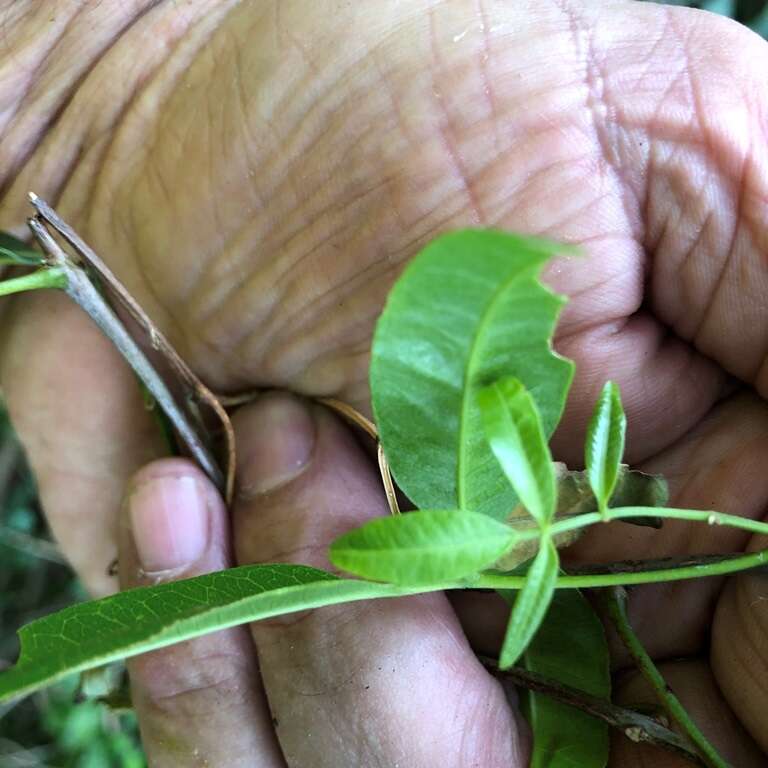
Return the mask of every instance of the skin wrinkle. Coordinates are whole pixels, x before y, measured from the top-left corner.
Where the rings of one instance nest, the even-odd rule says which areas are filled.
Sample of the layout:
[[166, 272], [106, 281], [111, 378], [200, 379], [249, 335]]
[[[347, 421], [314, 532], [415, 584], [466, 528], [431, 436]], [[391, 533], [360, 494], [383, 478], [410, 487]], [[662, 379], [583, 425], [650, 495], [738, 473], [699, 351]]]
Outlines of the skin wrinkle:
[[[201, 36], [190, 40], [189, 36], [183, 36], [167, 60], [141, 94], [142, 99], [157, 99], [156, 89], [152, 87], [158, 82], [163, 83], [162, 77], [167, 74], [167, 70], [177, 69], [180, 65], [174, 59], [180, 48], [184, 62], [193, 61], [201, 47], [208, 54], [210, 48], [207, 44], [218, 29], [218, 25], [210, 22], [203, 28]], [[151, 278], [154, 261], [150, 258], [141, 258], [153, 250], [140, 247], [135, 250], [138, 267], [137, 271], [147, 292], [152, 298], [155, 306], [161, 308], [164, 317], [172, 322], [176, 334], [181, 335], [189, 345], [187, 327], [155, 288], [156, 280]], [[176, 197], [164, 180], [160, 164], [146, 161], [141, 168], [152, 172], [145, 180], [155, 180], [169, 202], [174, 202]], [[125, 228], [129, 234], [128, 241], [137, 240], [142, 227], [135, 206], [131, 205], [129, 219]], [[231, 1], [218, 6], [218, 13], [214, 15], [220, 23], [237, 3]], [[135, 99], [134, 115], [127, 112], [124, 125], [143, 109], [139, 99]], [[98, 191], [110, 182], [102, 176], [98, 177], [93, 198], [97, 197]], [[111, 149], [119, 145], [122, 131], [118, 129], [114, 135]], [[164, 97], [173, 93], [173, 80], [162, 89]], [[147, 155], [151, 158], [155, 145], [150, 142]], [[108, 167], [109, 151], [105, 155], [104, 168]], [[155, 143], [160, 132], [159, 130], [154, 133]], [[182, 78], [186, 68], [181, 67]], [[121, 220], [122, 216], [115, 216], [115, 220]], [[93, 205], [92, 210], [97, 211], [98, 207]], [[202, 264], [207, 261], [203, 257]], [[183, 145], [183, 139], [178, 140]], [[216, 228], [212, 231], [220, 231]]]
[[[710, 659], [715, 679], [727, 701], [764, 749], [768, 749], [764, 726], [765, 692], [764, 680], [768, 665], [761, 651], [764, 646], [761, 642], [765, 636], [765, 613], [757, 614], [753, 597], [757, 585], [765, 583], [765, 578], [758, 576], [740, 576], [731, 579], [724, 592], [724, 598], [719, 603], [715, 614]], [[733, 639], [735, 632], [742, 641], [734, 646]], [[750, 701], [755, 702], [752, 707], [748, 706]]]
[[[332, 232], [325, 238], [314, 243], [311, 250], [305, 252], [299, 251], [298, 261], [294, 261], [290, 266], [283, 269], [274, 281], [272, 290], [285, 297], [286, 286], [280, 286], [281, 280], [290, 280], [289, 284], [293, 282], [297, 266], [314, 253], [320, 251], [325, 244], [335, 239], [339, 239], [344, 231], [354, 230], [356, 226], [354, 218], [350, 217], [349, 223], [344, 226], [344, 230]], [[256, 325], [250, 334], [243, 339], [235, 339], [235, 348], [240, 349], [242, 356], [251, 357], [257, 353], [252, 346], [252, 342], [260, 343], [261, 338], [265, 336], [270, 337], [268, 326], [265, 334], [265, 323]], [[308, 308], [313, 306], [317, 303], [325, 301], [328, 292], [322, 292], [308, 302], [303, 302], [297, 311], [304, 315]], [[381, 187], [390, 188], [389, 180], [385, 178], [379, 181], [370, 189], [362, 193], [363, 196], [375, 192]], [[283, 319], [279, 325], [283, 333], [287, 333], [294, 327], [289, 315], [287, 320]], [[246, 298], [252, 290], [250, 283], [245, 283], [239, 287], [238, 292]], [[361, 274], [357, 269], [348, 280], [352, 281], [361, 280], [370, 267], [366, 267]], [[349, 207], [360, 201], [361, 198], [353, 195], [343, 207]], [[279, 348], [281, 344], [279, 335], [271, 339], [271, 344]], [[327, 207], [326, 211], [340, 210], [337, 203], [333, 203]], [[251, 279], [257, 284], [260, 278], [257, 272]], [[342, 285], [334, 285], [334, 291], [344, 288], [344, 281]], [[370, 266], [376, 268], [376, 261]], [[244, 330], [249, 329], [247, 323]]]
[[434, 70], [440, 70], [442, 63], [442, 59], [436, 39], [434, 8], [429, 14], [430, 24], [430, 35], [432, 50], [432, 56], [435, 66], [430, 70], [432, 74], [432, 100], [438, 111], [438, 130], [442, 140], [444, 149], [449, 159], [455, 175], [464, 191], [470, 207], [474, 224], [480, 226], [486, 222], [485, 217], [481, 209], [479, 199], [474, 188], [474, 182], [468, 174], [465, 162], [456, 144], [451, 127], [451, 119], [443, 99], [442, 93], [434, 75]]
[[[286, 276], [293, 273], [298, 263], [294, 262], [292, 265], [288, 265], [282, 272], [282, 276]], [[240, 293], [244, 293], [250, 289], [250, 285], [246, 284], [242, 286], [239, 286], [238, 290]], [[332, 209], [338, 204], [332, 202], [325, 210]], [[287, 176], [290, 180], [293, 176], [293, 174], [289, 171]], [[307, 254], [300, 255], [300, 259], [305, 258]], [[258, 280], [258, 274], [253, 278]], [[320, 248], [317, 244], [314, 248]], [[234, 346], [239, 346], [239, 341], [238, 343]], [[279, 288], [278, 284], [275, 288]], [[355, 201], [351, 201], [349, 204]]]
[[[74, 9], [74, 13], [66, 19], [63, 27], [54, 40], [46, 45], [47, 51], [45, 55], [39, 58], [28, 73], [28, 78], [26, 82], [26, 87], [20, 89], [20, 97], [9, 111], [17, 113], [23, 111], [26, 102], [30, 97], [38, 81], [41, 69], [49, 60], [55, 56], [61, 41], [71, 27], [72, 19], [80, 16], [84, 6]], [[0, 136], [0, 140], [5, 141], [10, 120], [4, 125]], [[4, 22], [3, 27], [3, 35], [7, 43], [8, 28]], [[11, 52], [11, 59], [13, 56], [13, 47], [7, 44], [6, 49]], [[44, 134], [47, 126], [43, 126], [40, 133]], [[56, 13], [53, 15], [55, 21]]]
[[[98, 184], [98, 169], [108, 161], [109, 141], [102, 144], [92, 132], [95, 121], [103, 122], [102, 112], [93, 116], [91, 122], [83, 121], [83, 114], [89, 114], [89, 100], [82, 97], [93, 90], [94, 83], [108, 70], [115, 55], [119, 55], [126, 41], [157, 18], [165, 18], [160, 15], [160, 3], [152, 2], [145, 10], [129, 27], [120, 30], [120, 37], [106, 50], [81, 79], [61, 113], [59, 122], [65, 125], [53, 128], [39, 149], [52, 156], [49, 166], [54, 162], [59, 166], [55, 172], [56, 181], [52, 190], [50, 178], [55, 174], [41, 174], [45, 181], [46, 189], [40, 189], [40, 181], [34, 182], [35, 188], [53, 202], [57, 201], [62, 191], [72, 184], [84, 167], [78, 167], [83, 146], [89, 146], [89, 153], [96, 149], [105, 156], [104, 160], [95, 162], [91, 171], [96, 181], [78, 179], [89, 192], [95, 192]], [[153, 77], [137, 70], [134, 86], [123, 98], [118, 100], [116, 108], [108, 116], [109, 122], [101, 126], [100, 133], [106, 136], [115, 126], [119, 126], [147, 81]], [[5, 201], [14, 201], [17, 196], [14, 190], [23, 187], [19, 195], [26, 191], [29, 182], [24, 180], [34, 175], [34, 165], [40, 165], [40, 159], [33, 157], [31, 161], [20, 171], [10, 190], [6, 184]], [[81, 108], [77, 110], [78, 132], [74, 137], [74, 145], [69, 135], [63, 143], [61, 134], [72, 121], [68, 119], [78, 104]], [[74, 146], [68, 153], [72, 156], [62, 165], [61, 161], [62, 151], [67, 152], [67, 145]], [[92, 194], [81, 207], [90, 208]], [[14, 207], [22, 211], [22, 215], [26, 215], [26, 206], [20, 207], [17, 203]], [[69, 205], [64, 205], [64, 212], [68, 215]], [[159, 9], [155, 15], [149, 11]]]
[[698, 347], [707, 347], [700, 343], [700, 336], [704, 333], [712, 318], [712, 313], [718, 303], [718, 298], [723, 288], [725, 278], [729, 271], [733, 261], [743, 214], [743, 201], [746, 190], [745, 182], [748, 159], [748, 154], [741, 164], [734, 185], [739, 191], [736, 197], [736, 207], [733, 213], [733, 225], [729, 244], [726, 250], [727, 256], [719, 271], [705, 304], [705, 309], [700, 321], [691, 338], [692, 343]]
[[[120, 155], [120, 144], [130, 137], [131, 131], [144, 122], [143, 113], [150, 108], [168, 106], [175, 93], [181, 79], [187, 71], [190, 65], [202, 56], [210, 56], [211, 52], [208, 44], [237, 4], [233, 0], [223, 3], [200, 3], [202, 9], [209, 4], [217, 9], [217, 13], [205, 16], [205, 23], [198, 21], [187, 28], [186, 34], [179, 36], [162, 65], [157, 71], [153, 80], [144, 90], [128, 118], [115, 134], [112, 149], [115, 156]], [[166, 135], [171, 131], [178, 113], [159, 109], [161, 119], [149, 140], [144, 142], [142, 147], [145, 157], [150, 157], [157, 149], [157, 140], [160, 135]], [[110, 182], [106, 179], [99, 179], [104, 185]], [[179, 145], [185, 140], [179, 136]]]
[[[571, 0], [560, 0], [559, 4], [568, 18], [573, 37], [575, 50], [583, 50], [582, 58], [585, 62], [584, 84], [587, 93], [586, 106], [596, 142], [601, 149], [599, 157], [601, 176], [612, 179], [614, 191], [618, 189], [628, 229], [635, 234], [641, 231], [640, 201], [635, 191], [625, 180], [618, 131], [620, 127], [616, 110], [606, 86], [605, 66], [596, 48], [594, 38], [595, 32], [586, 25], [584, 19], [574, 8]], [[580, 41], [585, 38], [584, 44]]]
[[[210, 698], [200, 695], [209, 692], [215, 693], [219, 709], [236, 708], [239, 703], [235, 698], [241, 699], [245, 697], [243, 681], [248, 679], [252, 673], [249, 663], [244, 670], [241, 655], [233, 651], [229, 654], [215, 652], [196, 658], [195, 664], [182, 667], [160, 664], [154, 665], [152, 675], [145, 675], [142, 693], [146, 703], [160, 713], [174, 713], [185, 709], [189, 717], [207, 716], [211, 703]], [[150, 679], [155, 687], [151, 689], [147, 683]], [[203, 706], [200, 711], [194, 705]]]
[[[750, 220], [745, 204], [745, 197], [751, 193], [751, 185], [748, 180], [752, 152], [749, 147], [754, 143], [751, 135], [747, 137], [748, 145], [739, 150], [740, 158], [733, 151], [729, 133], [724, 133], [717, 125], [711, 126], [700, 117], [707, 113], [702, 101], [701, 87], [697, 84], [695, 74], [696, 68], [689, 52], [688, 57], [688, 90], [691, 94], [694, 114], [700, 118], [698, 134], [702, 137], [701, 150], [712, 158], [719, 170], [717, 177], [718, 182], [738, 190], [737, 198], [738, 208], [728, 213], [732, 228], [730, 246], [724, 249], [725, 257], [724, 264], [719, 267], [714, 282], [709, 291], [709, 299], [701, 302], [702, 312], [698, 324], [691, 335], [684, 331], [682, 335], [686, 338], [693, 338], [697, 347], [704, 350], [716, 343], [716, 337], [708, 343], [706, 337], [702, 338], [712, 324], [714, 317], [722, 312], [723, 303], [728, 301], [721, 291], [722, 285], [731, 271], [738, 253], [743, 252], [739, 245], [743, 232], [742, 226]], [[759, 369], [763, 359], [753, 364], [753, 373], [739, 371], [742, 378], [755, 380], [754, 369]], [[688, 36], [677, 35], [684, 44], [683, 50], [688, 52], [692, 44]], [[710, 225], [711, 208], [702, 224]], [[733, 361], [728, 367], [734, 371]], [[685, 258], [680, 269], [685, 269]], [[697, 236], [703, 236], [701, 230]], [[720, 151], [721, 146], [727, 151]]]
[[[750, 621], [751, 615], [755, 610], [753, 603], [746, 603], [744, 591], [742, 589], [737, 609], [742, 615], [742, 625], [746, 629], [745, 636], [747, 643], [741, 647], [739, 656], [742, 666], [747, 674], [754, 680], [755, 678], [754, 662], [758, 661], [764, 669], [768, 668], [768, 664], [762, 654], [765, 638], [762, 632], [750, 631], [750, 628], [761, 627], [763, 622]], [[749, 655], [750, 663], [746, 662], [747, 651], [752, 651]]]
[[[152, 0], [143, 6], [136, 15], [127, 18], [124, 24], [115, 30], [110, 38], [96, 52], [95, 59], [85, 60], [82, 67], [74, 73], [74, 79], [69, 78], [64, 87], [58, 89], [60, 94], [55, 103], [51, 103], [45, 118], [41, 120], [36, 84], [42, 81], [41, 71], [43, 66], [51, 62], [50, 66], [54, 68], [57, 62], [56, 53], [80, 16], [83, 11], [95, 11], [83, 2], [65, 24], [64, 28], [52, 47], [48, 49], [37, 65], [32, 75], [31, 85], [24, 89], [23, 97], [14, 112], [13, 129], [18, 133], [20, 124], [24, 126], [24, 141], [22, 150], [8, 151], [17, 158], [12, 169], [1, 178], [0, 187], [0, 199], [5, 197], [24, 168], [33, 156], [42, 141], [61, 120], [72, 101], [78, 94], [83, 84], [104, 58], [109, 55], [116, 41], [120, 41], [127, 32], [164, 0]], [[24, 119], [28, 111], [33, 112], [35, 132], [27, 132], [26, 126], [29, 121]], [[53, 202], [57, 200], [61, 185], [54, 194], [47, 193]], [[4, 130], [2, 139], [6, 145], [12, 140]], [[33, 101], [32, 107], [29, 111], [25, 107], [26, 101]], [[51, 89], [55, 96], [56, 91]]]
[[[705, 243], [708, 251], [708, 243], [714, 239], [710, 234], [710, 229], [717, 224], [714, 211], [708, 210], [698, 232], [687, 250], [681, 256], [680, 265], [676, 270], [684, 298], [689, 306], [694, 303], [695, 292], [690, 285], [689, 277], [692, 271], [696, 272], [696, 254], [705, 251]], [[670, 313], [669, 320], [671, 327], [677, 329], [680, 315]]]
[[[662, 229], [657, 245], [652, 251], [654, 261], [669, 265], [673, 260], [666, 255], [679, 251], [677, 245], [686, 224], [690, 222], [692, 207], [701, 207], [701, 202], [695, 192], [692, 198], [689, 183], [685, 175], [685, 168], [690, 161], [682, 160], [673, 173], [672, 164], [676, 154], [682, 151], [682, 147], [676, 145], [658, 173], [663, 176], [665, 187], [674, 195], [676, 200], [684, 201], [677, 209], [673, 209], [676, 219], [672, 220], [669, 211], [664, 214]], [[684, 339], [690, 338], [693, 331], [686, 328], [692, 321], [691, 312], [703, 307], [704, 302], [697, 299], [689, 304], [688, 312], [682, 319], [686, 326], [681, 327], [672, 323], [672, 315], [667, 315], [676, 304], [659, 297], [654, 297], [654, 306], [661, 318], [675, 327], [676, 332]], [[703, 252], [699, 252], [697, 261], [692, 262], [693, 272], [699, 272], [702, 268]], [[670, 282], [660, 280], [659, 285], [669, 294]], [[651, 211], [651, 222], [655, 217], [655, 213]], [[674, 190], [678, 181], [679, 191]], [[655, 277], [662, 277], [657, 273]], [[697, 283], [695, 278], [692, 283]]]
[[489, 73], [489, 68], [488, 64], [491, 59], [491, 42], [488, 17], [485, 9], [484, 0], [476, 0], [477, 13], [480, 19], [483, 42], [479, 65], [483, 83], [483, 92], [486, 97], [488, 104], [489, 119], [494, 128], [494, 137], [497, 153], [500, 149], [499, 128], [501, 122], [498, 118], [498, 110], [493, 85], [493, 81]]

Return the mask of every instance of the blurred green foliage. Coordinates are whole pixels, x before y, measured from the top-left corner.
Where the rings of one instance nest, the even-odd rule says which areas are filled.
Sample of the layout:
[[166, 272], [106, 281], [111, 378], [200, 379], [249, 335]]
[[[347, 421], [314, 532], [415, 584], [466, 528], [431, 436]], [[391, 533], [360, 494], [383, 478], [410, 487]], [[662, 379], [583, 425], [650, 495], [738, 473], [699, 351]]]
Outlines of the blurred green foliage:
[[[15, 629], [33, 619], [84, 598], [84, 593], [50, 542], [36, 499], [34, 485], [0, 403], [0, 665], [11, 663], [16, 657]], [[144, 768], [145, 761], [139, 745], [135, 719], [131, 713], [116, 713], [104, 704], [91, 700], [80, 700], [78, 680], [69, 680], [4, 711], [0, 709], [0, 768]], [[667, 4], [695, 7], [735, 18], [768, 38], [768, 0], [667, 0]]]
[[[37, 503], [33, 480], [25, 464], [21, 450], [11, 431], [5, 412], [0, 404], [0, 666], [14, 662], [18, 649], [14, 630], [33, 619], [85, 598], [85, 594], [51, 542]], [[0, 768], [41, 768], [144, 768], [145, 762], [139, 746], [135, 719], [132, 713], [118, 713], [96, 700], [83, 700], [78, 679], [70, 679], [4, 710], [0, 708]]]
[[[764, 37], [768, 37], [768, 0], [665, 0], [662, 4], [693, 7], [733, 18], [749, 26]], [[661, 0], [651, 0], [660, 4]]]

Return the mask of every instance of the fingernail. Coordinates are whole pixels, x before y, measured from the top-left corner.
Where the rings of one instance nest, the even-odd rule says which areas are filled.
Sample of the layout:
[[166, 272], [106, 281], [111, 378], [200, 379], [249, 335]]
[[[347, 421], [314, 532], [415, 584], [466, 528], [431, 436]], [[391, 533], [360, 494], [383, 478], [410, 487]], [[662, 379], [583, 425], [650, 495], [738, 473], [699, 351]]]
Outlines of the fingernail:
[[299, 475], [306, 467], [311, 457], [315, 439], [315, 429], [312, 416], [306, 404], [298, 398], [286, 395], [269, 395], [254, 405], [240, 423], [240, 437], [238, 441], [240, 493], [246, 496], [267, 493], [287, 483]]
[[135, 488], [129, 498], [129, 509], [132, 532], [142, 569], [147, 573], [181, 569], [194, 563], [201, 557], [207, 547], [209, 531], [209, 518], [205, 491], [195, 478], [187, 476], [158, 476], [146, 480]]

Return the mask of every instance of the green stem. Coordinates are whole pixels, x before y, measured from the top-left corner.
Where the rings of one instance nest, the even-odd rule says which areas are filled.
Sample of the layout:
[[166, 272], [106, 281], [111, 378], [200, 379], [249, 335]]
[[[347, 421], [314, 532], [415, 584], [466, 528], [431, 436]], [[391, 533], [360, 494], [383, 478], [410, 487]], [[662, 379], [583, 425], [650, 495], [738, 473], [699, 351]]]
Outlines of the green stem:
[[56, 267], [46, 267], [22, 276], [3, 281], [0, 281], [0, 296], [40, 289], [64, 289], [67, 285], [67, 279], [64, 270]]
[[633, 630], [627, 615], [625, 591], [619, 587], [615, 587], [602, 596], [610, 618], [615, 628], [638, 668], [652, 688], [655, 695], [670, 717], [696, 748], [708, 768], [729, 768], [729, 764], [722, 758], [693, 721], [679, 700], [670, 688]]
[[[595, 588], [683, 580], [724, 575], [768, 565], [768, 549], [724, 559], [704, 565], [698, 564], [644, 571], [566, 575], [558, 576], [557, 588]], [[467, 587], [497, 589], [520, 589], [525, 582], [525, 576], [513, 575], [506, 575], [502, 573], [487, 572], [461, 586]]]
[[[719, 525], [737, 528], [762, 535], [768, 535], [768, 523], [714, 511], [652, 507], [619, 507], [608, 509], [606, 518], [599, 511], [578, 515], [555, 522], [549, 528], [550, 534], [554, 536], [598, 523], [625, 519], [655, 517], [702, 522], [712, 525]], [[538, 528], [519, 532], [514, 545], [522, 541], [539, 540], [541, 533]]]

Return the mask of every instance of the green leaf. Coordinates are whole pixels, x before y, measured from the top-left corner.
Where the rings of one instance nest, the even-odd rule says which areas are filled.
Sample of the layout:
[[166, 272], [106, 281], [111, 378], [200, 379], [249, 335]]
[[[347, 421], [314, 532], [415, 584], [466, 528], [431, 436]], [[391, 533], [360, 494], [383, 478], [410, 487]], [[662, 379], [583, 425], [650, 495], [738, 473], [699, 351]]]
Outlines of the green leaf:
[[590, 485], [598, 503], [598, 509], [603, 512], [607, 507], [616, 486], [621, 461], [624, 451], [626, 428], [626, 417], [623, 410], [618, 386], [613, 382], [607, 382], [602, 391], [588, 427], [585, 446], [585, 466]]
[[[602, 624], [585, 598], [576, 590], [557, 590], [544, 620], [520, 661], [523, 667], [566, 685], [605, 699], [610, 699], [610, 677], [608, 648]], [[542, 694], [526, 692], [521, 695], [523, 711], [531, 727], [533, 738], [533, 749], [530, 768], [603, 768], [608, 761], [609, 733], [607, 724]], [[505, 592], [503, 596], [508, 600], [511, 593]]]
[[563, 300], [549, 291], [537, 280], [541, 268], [551, 257], [568, 253], [567, 249], [546, 241], [489, 231], [468, 230], [446, 235], [432, 242], [412, 261], [393, 288], [374, 334], [370, 377], [373, 409], [383, 446], [396, 481], [418, 508], [462, 508], [505, 520], [516, 502], [515, 494], [493, 456], [483, 431], [476, 395], [479, 389], [509, 374], [521, 380], [536, 401], [547, 437], [559, 421], [573, 373], [573, 364], [552, 352], [550, 340]]
[[505, 378], [478, 392], [477, 397], [488, 441], [495, 456], [524, 507], [542, 528], [551, 521], [556, 509], [556, 481], [552, 458], [543, 431], [540, 417], [532, 397], [519, 380], [511, 378]]
[[537, 631], [546, 614], [554, 592], [559, 568], [559, 557], [554, 543], [549, 536], [544, 536], [540, 543], [539, 550], [530, 567], [523, 588], [518, 592], [513, 605], [499, 659], [499, 668], [507, 669], [516, 663]]
[[334, 566], [368, 579], [406, 585], [413, 585], [449, 581], [473, 574], [490, 565], [514, 544], [515, 534], [510, 527], [481, 514], [456, 510], [426, 510], [401, 515], [377, 518], [341, 536], [330, 547], [330, 557]]
[[75, 605], [31, 623], [20, 630], [21, 652], [16, 665], [0, 673], [0, 702], [27, 694], [68, 675], [235, 625], [311, 608], [363, 599], [401, 596], [415, 592], [389, 585], [341, 579], [330, 573], [300, 565], [277, 564], [245, 566], [177, 582], [130, 590], [102, 599]]
[[13, 265], [34, 266], [42, 265], [44, 261], [42, 254], [40, 252], [33, 249], [27, 244], [15, 237], [5, 232], [0, 232], [0, 265], [9, 264]]

